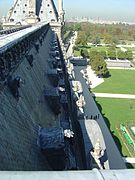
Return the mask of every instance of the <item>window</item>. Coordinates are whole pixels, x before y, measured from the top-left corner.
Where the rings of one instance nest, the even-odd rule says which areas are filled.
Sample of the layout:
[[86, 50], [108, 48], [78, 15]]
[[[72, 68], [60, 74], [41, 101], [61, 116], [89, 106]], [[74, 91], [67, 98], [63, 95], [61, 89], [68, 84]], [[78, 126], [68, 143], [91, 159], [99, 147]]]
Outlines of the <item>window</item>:
[[34, 12], [33, 11], [29, 11], [29, 14], [33, 14]]
[[16, 11], [13, 12], [16, 13]]
[[10, 22], [14, 22], [14, 19], [10, 19]]
[[52, 12], [53, 11], [49, 11], [50, 15]]
[[25, 7], [27, 7], [27, 4], [25, 4]]
[[25, 11], [22, 12], [25, 13]]
[[41, 14], [43, 14], [43, 11], [41, 11]]
[[48, 4], [47, 6], [49, 7], [51, 5]]
[[55, 22], [55, 19], [51, 19], [51, 22]]

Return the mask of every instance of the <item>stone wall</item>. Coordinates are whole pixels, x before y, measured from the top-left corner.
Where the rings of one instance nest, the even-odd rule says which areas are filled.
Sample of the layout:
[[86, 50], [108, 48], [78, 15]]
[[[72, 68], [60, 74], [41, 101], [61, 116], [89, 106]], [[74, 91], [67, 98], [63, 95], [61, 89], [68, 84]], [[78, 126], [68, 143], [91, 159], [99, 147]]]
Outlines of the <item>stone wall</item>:
[[44, 98], [43, 93], [44, 88], [50, 86], [50, 83], [46, 75], [47, 69], [48, 67], [47, 60], [49, 56], [49, 46], [50, 38], [52, 33], [51, 28], [47, 34], [42, 45], [39, 49], [39, 54], [36, 51], [34, 46], [29, 53], [33, 55], [34, 59], [32, 68], [25, 57], [22, 62], [13, 74], [13, 77], [20, 76], [25, 83], [19, 88], [19, 92], [20, 96], [19, 101], [14, 98], [7, 86], [2, 90], [0, 92], [0, 153], [0, 170], [46, 170], [50, 169], [46, 161], [45, 157], [41, 154], [40, 150], [37, 145], [37, 139], [39, 126], [46, 127], [53, 126], [57, 126], [57, 122], [55, 117], [49, 108]]

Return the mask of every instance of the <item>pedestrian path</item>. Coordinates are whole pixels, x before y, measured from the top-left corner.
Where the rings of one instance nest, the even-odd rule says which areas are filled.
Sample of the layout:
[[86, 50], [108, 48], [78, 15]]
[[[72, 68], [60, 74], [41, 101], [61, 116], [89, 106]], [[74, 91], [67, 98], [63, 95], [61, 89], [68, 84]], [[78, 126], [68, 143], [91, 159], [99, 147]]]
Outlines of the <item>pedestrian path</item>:
[[135, 70], [135, 68], [131, 68], [123, 67], [108, 67], [108, 69], [117, 69], [121, 70], [119, 69], [126, 70]]
[[118, 94], [104, 93], [97, 93], [93, 92], [92, 94], [91, 92], [92, 96], [99, 97], [112, 98], [118, 98], [131, 99], [135, 99], [135, 95], [127, 94]]
[[128, 157], [124, 158], [126, 157], [123, 157], [124, 161], [127, 163], [135, 164], [135, 158]]
[[[94, 88], [99, 85], [103, 83], [104, 81], [104, 79], [102, 78], [98, 78], [100, 77], [96, 76], [95, 72], [91, 69], [91, 66], [87, 66], [86, 70], [89, 81], [91, 81], [91, 88]], [[81, 72], [83, 75], [84, 77], [84, 70], [81, 70]]]

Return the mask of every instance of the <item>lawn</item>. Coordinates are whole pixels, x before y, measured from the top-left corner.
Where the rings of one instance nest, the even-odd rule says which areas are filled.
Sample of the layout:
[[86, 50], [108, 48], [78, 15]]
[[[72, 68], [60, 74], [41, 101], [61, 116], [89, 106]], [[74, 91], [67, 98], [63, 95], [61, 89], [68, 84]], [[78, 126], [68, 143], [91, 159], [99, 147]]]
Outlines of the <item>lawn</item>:
[[126, 47], [127, 50], [131, 51], [135, 51], [135, 47]]
[[89, 51], [93, 51], [94, 50], [99, 52], [104, 51], [109, 51], [107, 50], [111, 47], [103, 46], [92, 46], [89, 50]]
[[104, 98], [96, 98], [97, 106], [98, 104], [99, 109], [102, 113], [105, 118], [106, 123], [109, 128], [111, 131], [115, 141], [121, 153], [125, 156], [130, 156], [130, 154], [128, 150], [124, 144], [125, 143], [127, 143], [125, 139], [123, 137], [119, 129], [120, 122], [121, 123], [130, 125], [128, 124], [132, 123], [131, 124], [135, 123], [135, 100], [126, 99], [122, 99]]
[[[86, 49], [90, 54], [90, 51], [99, 51], [97, 52], [105, 51], [109, 51], [107, 50], [111, 47], [107, 46], [97, 46], [91, 45], [93, 46], [79, 46], [79, 50], [77, 51], [75, 49], [74, 54], [74, 56], [79, 56], [77, 55], [81, 53], [79, 51], [81, 51], [81, 49]], [[116, 48], [116, 50], [117, 50], [121, 48]]]
[[96, 87], [97, 88], [92, 89], [93, 92], [108, 93], [125, 94], [135, 94], [135, 71], [133, 70], [117, 70], [113, 69], [115, 70], [109, 70], [111, 76], [110, 77], [105, 79], [105, 82]]
[[80, 51], [74, 50], [74, 56], [76, 57], [81, 56], [80, 53]]
[[[92, 46], [88, 46], [80, 47], [80, 49], [87, 49], [89, 51], [87, 52], [94, 51], [99, 51], [97, 52], [105, 51], [109, 51], [107, 50], [111, 47], [107, 46], [100, 46], [90, 45]], [[117, 49], [119, 49], [118, 47]]]

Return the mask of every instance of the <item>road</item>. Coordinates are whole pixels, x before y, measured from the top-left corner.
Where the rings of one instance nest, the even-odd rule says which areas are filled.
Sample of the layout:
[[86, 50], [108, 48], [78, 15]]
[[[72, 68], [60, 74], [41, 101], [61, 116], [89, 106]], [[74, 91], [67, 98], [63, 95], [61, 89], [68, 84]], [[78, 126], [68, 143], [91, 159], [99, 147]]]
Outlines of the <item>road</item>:
[[91, 115], [95, 116], [95, 115], [99, 114], [99, 119], [98, 117], [97, 121], [100, 127], [103, 134], [104, 140], [105, 140], [106, 148], [108, 156], [110, 169], [125, 169], [126, 167], [124, 162], [116, 145], [110, 133], [110, 132], [107, 127], [102, 116], [99, 111], [93, 98], [88, 89], [88, 85], [87, 85], [85, 80], [81, 72], [84, 67], [80, 66], [78, 67], [76, 66], [74, 67], [76, 80], [80, 81], [82, 85], [83, 91], [84, 96], [86, 104], [85, 107], [85, 114], [89, 117], [91, 117]]

